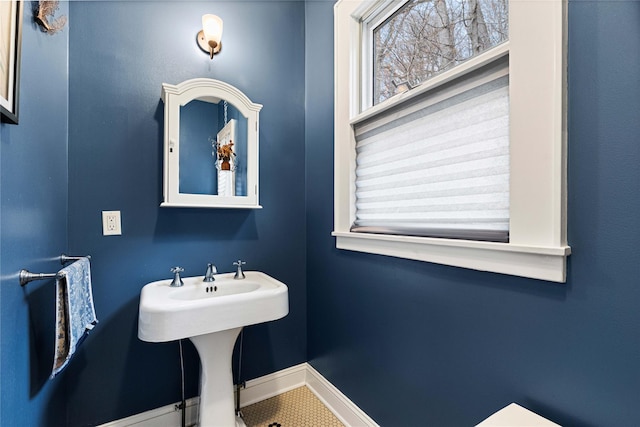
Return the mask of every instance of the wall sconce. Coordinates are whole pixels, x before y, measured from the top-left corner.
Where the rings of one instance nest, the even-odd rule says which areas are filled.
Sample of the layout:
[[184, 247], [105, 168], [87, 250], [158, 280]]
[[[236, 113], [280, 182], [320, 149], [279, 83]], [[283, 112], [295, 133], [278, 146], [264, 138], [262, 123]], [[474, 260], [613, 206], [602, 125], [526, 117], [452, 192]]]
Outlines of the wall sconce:
[[223, 28], [223, 22], [221, 18], [215, 15], [207, 14], [202, 16], [202, 24], [203, 30], [199, 31], [197, 35], [197, 42], [201, 49], [209, 54], [211, 59], [213, 59], [214, 54], [219, 53], [221, 49], [221, 39]]

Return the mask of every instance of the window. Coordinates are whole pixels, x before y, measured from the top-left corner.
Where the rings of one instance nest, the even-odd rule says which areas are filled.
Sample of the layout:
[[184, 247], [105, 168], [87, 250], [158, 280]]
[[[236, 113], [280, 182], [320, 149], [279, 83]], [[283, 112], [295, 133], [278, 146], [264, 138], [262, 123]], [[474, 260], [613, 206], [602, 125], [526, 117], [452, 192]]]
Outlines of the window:
[[391, 5], [393, 13], [387, 18], [387, 9], [382, 7], [379, 14], [372, 14], [364, 23], [365, 40], [370, 35], [373, 51], [373, 105], [381, 102], [398, 93], [416, 86], [434, 76], [458, 65], [470, 58], [502, 43], [508, 39], [508, 0], [439, 0], [435, 1], [411, 0], [404, 3], [400, 2]]
[[[335, 232], [337, 248], [388, 255], [560, 282], [566, 279], [566, 257], [571, 253], [566, 241], [566, 136], [565, 29], [566, 1], [508, 2], [509, 20], [506, 16], [506, 3], [499, 0], [379, 1], [340, 1], [335, 5]], [[414, 48], [431, 43], [431, 50], [445, 52], [438, 61], [422, 63]], [[387, 38], [405, 39], [399, 48], [392, 48]], [[470, 19], [469, 8], [488, 12]], [[400, 21], [412, 23], [405, 31]]]

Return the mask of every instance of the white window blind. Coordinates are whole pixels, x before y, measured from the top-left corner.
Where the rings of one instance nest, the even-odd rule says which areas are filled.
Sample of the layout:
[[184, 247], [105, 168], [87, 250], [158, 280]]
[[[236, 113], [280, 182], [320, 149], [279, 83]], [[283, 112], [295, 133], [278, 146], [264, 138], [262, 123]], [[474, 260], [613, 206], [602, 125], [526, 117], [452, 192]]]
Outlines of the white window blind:
[[509, 242], [509, 98], [508, 57], [501, 60], [400, 105], [354, 124], [356, 147], [356, 181], [355, 220], [350, 231], [359, 232], [505, 242]]

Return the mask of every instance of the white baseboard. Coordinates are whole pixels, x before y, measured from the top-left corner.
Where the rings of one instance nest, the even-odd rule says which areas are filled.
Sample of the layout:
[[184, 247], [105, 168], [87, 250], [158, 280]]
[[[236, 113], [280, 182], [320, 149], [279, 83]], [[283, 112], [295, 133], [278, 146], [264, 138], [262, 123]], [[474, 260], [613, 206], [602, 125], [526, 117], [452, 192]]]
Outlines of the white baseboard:
[[[305, 385], [310, 389], [346, 427], [379, 427], [378, 425], [308, 363], [304, 363], [255, 379], [246, 382], [246, 387], [241, 390], [241, 408]], [[176, 403], [122, 419], [104, 424], [98, 427], [178, 427], [182, 424], [180, 411], [176, 409]], [[193, 425], [197, 422], [198, 406], [198, 398], [187, 399], [187, 405], [186, 419], [187, 425]]]
[[305, 363], [307, 369], [306, 384], [309, 389], [323, 402], [326, 407], [330, 409], [343, 424], [348, 427], [379, 427], [377, 423], [372, 419], [339, 390], [319, 373], [311, 366]]
[[306, 384], [307, 370], [308, 363], [303, 363], [268, 375], [251, 380], [246, 381], [245, 388], [241, 389], [240, 394], [240, 406], [244, 407], [275, 396], [302, 386]]
[[[181, 412], [177, 409], [178, 403], [168, 405], [114, 421], [103, 424], [97, 427], [177, 427], [181, 426]], [[186, 425], [188, 426], [197, 424], [199, 397], [186, 400]]]

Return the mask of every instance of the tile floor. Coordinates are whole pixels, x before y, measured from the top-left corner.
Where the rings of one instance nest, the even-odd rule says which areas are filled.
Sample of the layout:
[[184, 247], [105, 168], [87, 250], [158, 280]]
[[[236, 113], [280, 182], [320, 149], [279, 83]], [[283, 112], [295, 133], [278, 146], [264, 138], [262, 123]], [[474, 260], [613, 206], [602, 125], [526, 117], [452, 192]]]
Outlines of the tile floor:
[[241, 409], [247, 427], [345, 427], [333, 414], [305, 385], [266, 400], [245, 407]]

